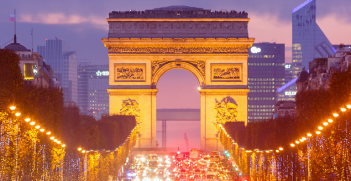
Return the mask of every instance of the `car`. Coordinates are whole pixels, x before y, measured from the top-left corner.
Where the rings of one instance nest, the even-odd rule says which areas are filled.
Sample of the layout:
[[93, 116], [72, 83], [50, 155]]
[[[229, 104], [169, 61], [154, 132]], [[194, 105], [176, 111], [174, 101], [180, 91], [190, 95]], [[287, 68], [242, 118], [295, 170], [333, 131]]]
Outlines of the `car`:
[[210, 162], [215, 162], [219, 163], [220, 161], [220, 156], [218, 155], [211, 155], [210, 158]]
[[219, 157], [220, 153], [219, 151], [218, 151], [212, 151], [210, 155], [218, 155]]
[[200, 150], [198, 149], [191, 149], [189, 153], [189, 158], [193, 160], [199, 159], [200, 157]]
[[208, 163], [210, 160], [210, 156], [209, 155], [205, 155], [205, 157], [204, 155], [202, 159], [203, 161]]
[[218, 180], [217, 175], [213, 174], [207, 174], [206, 177], [206, 181], [217, 181]]
[[218, 163], [214, 162], [210, 162], [208, 165], [208, 168], [218, 168]]

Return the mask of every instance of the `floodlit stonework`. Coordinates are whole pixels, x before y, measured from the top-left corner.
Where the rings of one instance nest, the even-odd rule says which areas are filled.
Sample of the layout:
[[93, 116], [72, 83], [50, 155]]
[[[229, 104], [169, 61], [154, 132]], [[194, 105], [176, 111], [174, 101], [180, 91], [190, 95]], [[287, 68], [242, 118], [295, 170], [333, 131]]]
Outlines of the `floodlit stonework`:
[[[173, 6], [140, 12], [112, 12], [107, 20], [109, 24], [109, 31], [108, 38], [103, 38], [102, 41], [108, 50], [110, 75], [109, 80], [110, 87], [108, 91], [110, 95], [110, 114], [121, 114], [123, 102], [133, 100], [138, 105], [141, 127], [136, 147], [143, 148], [156, 147], [156, 105], [157, 85], [158, 81], [163, 74], [172, 69], [186, 69], [195, 75], [199, 82], [201, 89], [199, 90], [201, 98], [201, 148], [208, 151], [221, 149], [215, 124], [218, 116], [218, 103], [224, 99], [231, 102], [227, 106], [229, 112], [233, 113], [230, 121], [238, 121], [247, 122], [247, 76], [247, 65], [248, 51], [255, 39], [248, 37], [248, 22], [247, 13], [234, 11], [228, 12], [212, 12], [208, 10], [183, 6], [179, 7]], [[225, 110], [222, 106], [220, 113], [224, 114]]]

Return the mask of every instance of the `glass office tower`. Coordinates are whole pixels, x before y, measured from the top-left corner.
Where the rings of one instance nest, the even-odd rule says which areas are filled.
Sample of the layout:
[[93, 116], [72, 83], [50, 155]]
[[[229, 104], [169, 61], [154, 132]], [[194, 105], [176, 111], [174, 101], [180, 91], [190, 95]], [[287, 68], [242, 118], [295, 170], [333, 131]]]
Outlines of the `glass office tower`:
[[95, 117], [98, 121], [102, 115], [109, 115], [109, 95], [107, 91], [109, 87], [109, 65], [91, 65], [88, 63], [79, 63], [78, 68], [78, 105], [82, 114], [91, 115]]
[[46, 64], [50, 65], [54, 72], [54, 76], [58, 79], [63, 90], [64, 101], [67, 102], [73, 101], [73, 102], [77, 103], [77, 52], [69, 50], [69, 46], [61, 39], [57, 39], [49, 40], [47, 38], [45, 46], [38, 46], [37, 49], [38, 53], [42, 56]]
[[292, 47], [292, 70], [293, 78], [297, 77], [304, 67], [307, 70], [310, 62], [315, 58], [320, 58], [324, 57], [333, 56], [335, 52], [335, 50], [316, 22], [316, 0], [307, 0], [292, 10]]
[[248, 122], [255, 121], [259, 121], [266, 120], [272, 118], [275, 107], [277, 100], [277, 89], [285, 84], [285, 44], [267, 43], [255, 43], [250, 49], [249, 53], [248, 62], [248, 87], [250, 91], [248, 95]]

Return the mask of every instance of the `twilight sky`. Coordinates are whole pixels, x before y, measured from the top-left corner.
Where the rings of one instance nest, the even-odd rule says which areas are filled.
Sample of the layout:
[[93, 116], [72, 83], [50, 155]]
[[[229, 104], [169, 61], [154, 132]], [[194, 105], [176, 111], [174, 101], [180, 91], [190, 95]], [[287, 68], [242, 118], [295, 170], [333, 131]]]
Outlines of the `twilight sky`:
[[[270, 42], [285, 43], [286, 49], [286, 62], [291, 62], [291, 48], [292, 40], [291, 13], [293, 8], [305, 1], [303, 0], [214, 0], [132, 0], [128, 1], [114, 0], [103, 0], [99, 1], [93, 0], [38, 0], [34, 1], [20, 0], [16, 0], [8, 1], [2, 0], [0, 8], [0, 49], [8, 44], [13, 37], [14, 27], [13, 22], [8, 21], [15, 8], [17, 12], [17, 41], [30, 49], [32, 48], [31, 37], [31, 29], [34, 28], [34, 52], [36, 49], [37, 45], [45, 45], [45, 39], [52, 39], [56, 37], [67, 42], [71, 49], [77, 51], [79, 61], [91, 62], [93, 64], [108, 64], [107, 50], [101, 42], [101, 38], [107, 37], [107, 33], [108, 25], [106, 21], [109, 12], [114, 11], [139, 10], [150, 9], [172, 5], [184, 5], [198, 7], [215, 10], [230, 10], [245, 11], [249, 13], [250, 22], [249, 25], [249, 36], [256, 38], [256, 42]], [[317, 22], [333, 45], [341, 43], [350, 44], [351, 40], [350, 32], [351, 28], [351, 16], [348, 15], [351, 8], [351, 0], [338, 0], [337, 2], [328, 0], [317, 0]], [[195, 77], [189, 72], [182, 70], [174, 70], [167, 73], [162, 77], [158, 86], [160, 90], [158, 97], [158, 108], [172, 107], [177, 108], [199, 108], [199, 104], [193, 105], [190, 101], [189, 104], [181, 104], [199, 96], [196, 90], [198, 83]], [[174, 96], [168, 98], [169, 90]]]

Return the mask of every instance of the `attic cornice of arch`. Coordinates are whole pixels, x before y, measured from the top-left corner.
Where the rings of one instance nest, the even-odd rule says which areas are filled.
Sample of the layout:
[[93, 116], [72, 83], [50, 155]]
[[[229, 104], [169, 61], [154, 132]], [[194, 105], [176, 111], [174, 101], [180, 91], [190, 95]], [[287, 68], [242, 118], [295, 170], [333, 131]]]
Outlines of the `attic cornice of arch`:
[[105, 44], [115, 43], [128, 42], [148, 42], [152, 43], [157, 42], [231, 42], [240, 43], [238, 42], [244, 43], [248, 43], [252, 44], [255, 40], [255, 38], [102, 38], [102, 42]]
[[250, 20], [250, 18], [106, 18], [107, 22], [124, 21], [124, 22], [137, 21], [180, 21], [178, 22], [183, 21], [236, 21], [249, 22]]

